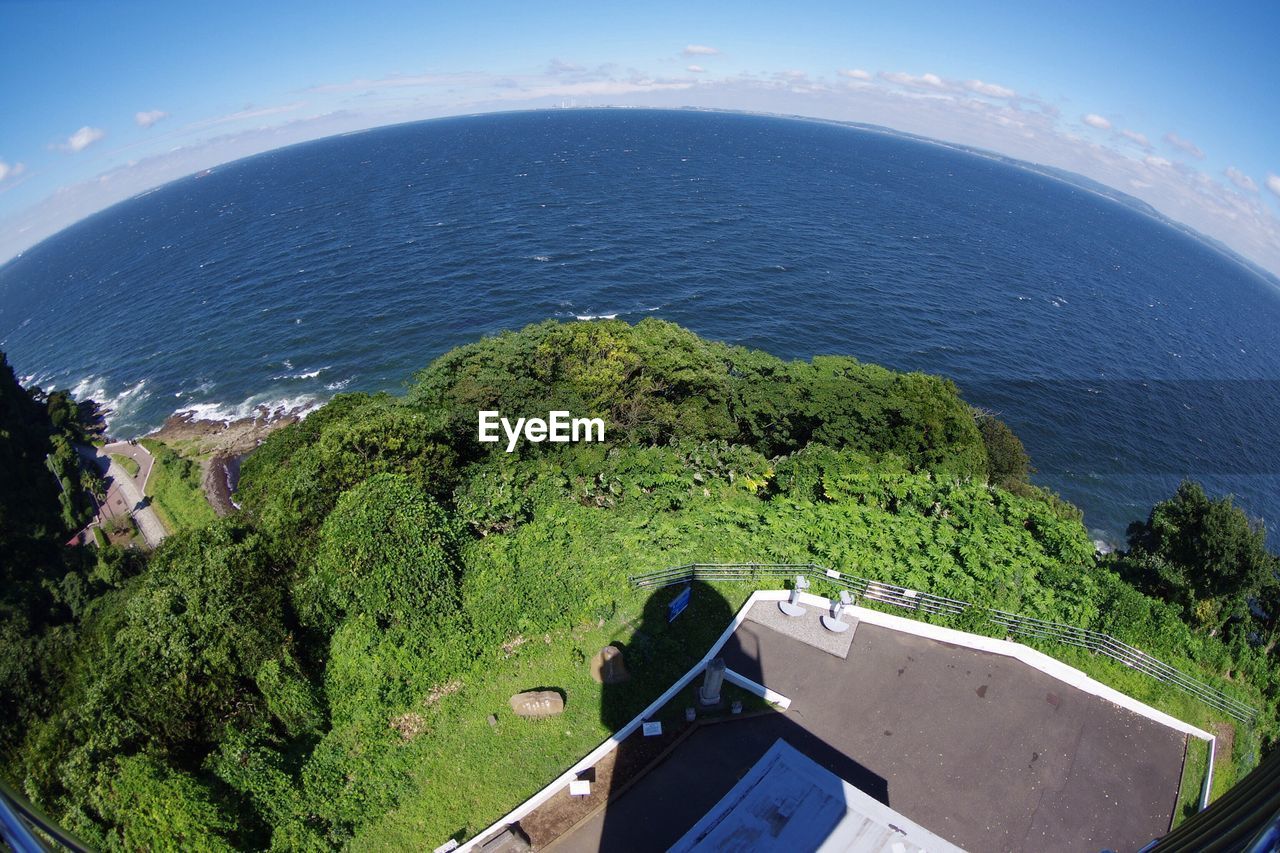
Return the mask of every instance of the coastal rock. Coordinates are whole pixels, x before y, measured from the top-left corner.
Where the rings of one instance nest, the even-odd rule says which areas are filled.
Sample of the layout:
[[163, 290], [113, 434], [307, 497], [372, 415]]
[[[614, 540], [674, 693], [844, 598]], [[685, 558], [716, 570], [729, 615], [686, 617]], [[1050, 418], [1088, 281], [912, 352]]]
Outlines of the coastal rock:
[[167, 418], [162, 427], [148, 437], [182, 449], [185, 455], [210, 456], [241, 456], [251, 451], [273, 431], [301, 420], [315, 405], [310, 403], [293, 408], [258, 406], [250, 416], [234, 419], [201, 419], [191, 410], [179, 411]]
[[564, 712], [564, 700], [559, 692], [551, 690], [525, 691], [512, 696], [509, 702], [513, 712], [519, 717], [536, 718], [554, 716]]

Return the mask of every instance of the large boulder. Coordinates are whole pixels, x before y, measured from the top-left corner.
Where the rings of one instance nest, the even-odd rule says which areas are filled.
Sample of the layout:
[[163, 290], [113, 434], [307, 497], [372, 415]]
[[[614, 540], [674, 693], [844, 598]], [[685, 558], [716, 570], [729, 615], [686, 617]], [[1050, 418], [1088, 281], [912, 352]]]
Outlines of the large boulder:
[[554, 716], [564, 712], [564, 700], [559, 692], [552, 690], [536, 690], [523, 692], [512, 696], [509, 702], [513, 712], [516, 716], [534, 718]]

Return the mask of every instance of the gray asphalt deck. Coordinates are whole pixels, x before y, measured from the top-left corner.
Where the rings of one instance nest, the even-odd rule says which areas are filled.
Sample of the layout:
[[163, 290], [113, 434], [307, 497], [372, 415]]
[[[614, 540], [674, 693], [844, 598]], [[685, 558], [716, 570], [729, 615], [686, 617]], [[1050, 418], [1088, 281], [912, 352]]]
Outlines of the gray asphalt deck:
[[556, 851], [665, 849], [699, 819], [779, 736], [872, 796], [948, 840], [970, 850], [1135, 850], [1168, 830], [1177, 794], [1185, 745], [1184, 735], [1063, 683], [1013, 659], [949, 645], [863, 623], [845, 660], [748, 620], [735, 633], [723, 651], [729, 667], [791, 698], [790, 712], [702, 727], [615, 802], [553, 845]]

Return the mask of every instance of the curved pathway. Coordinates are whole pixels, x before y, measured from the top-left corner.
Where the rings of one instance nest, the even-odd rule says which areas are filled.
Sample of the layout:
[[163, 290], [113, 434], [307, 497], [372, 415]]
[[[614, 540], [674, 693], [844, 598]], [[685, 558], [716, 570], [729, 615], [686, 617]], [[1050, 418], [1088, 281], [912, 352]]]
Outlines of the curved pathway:
[[[107, 478], [108, 492], [107, 497], [108, 515], [115, 504], [120, 503], [132, 516], [145, 542], [150, 548], [154, 548], [164, 539], [168, 532], [145, 497], [145, 486], [153, 464], [153, 457], [140, 445], [132, 445], [127, 442], [115, 442], [102, 448], [82, 447], [80, 452]], [[132, 477], [118, 464], [110, 458], [110, 454], [126, 455], [139, 463], [138, 477]]]

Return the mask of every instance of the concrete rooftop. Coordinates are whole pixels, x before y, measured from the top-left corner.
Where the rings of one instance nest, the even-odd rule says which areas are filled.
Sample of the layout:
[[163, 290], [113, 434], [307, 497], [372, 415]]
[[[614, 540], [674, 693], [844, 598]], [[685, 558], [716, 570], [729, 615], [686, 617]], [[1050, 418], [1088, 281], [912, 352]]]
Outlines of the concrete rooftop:
[[1135, 850], [1168, 831], [1175, 806], [1185, 749], [1185, 734], [1053, 678], [1015, 659], [865, 623], [859, 625], [846, 655], [815, 647], [817, 611], [789, 625], [756, 608], [777, 608], [774, 602], [758, 602], [721, 651], [730, 669], [792, 699], [788, 712], [700, 726], [664, 759], [601, 811], [584, 820], [548, 848], [560, 852], [665, 850], [677, 841], [742, 778], [780, 737], [828, 770], [942, 838], [969, 850]]

